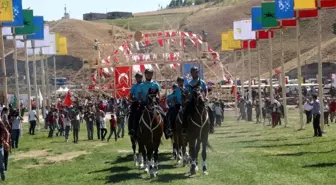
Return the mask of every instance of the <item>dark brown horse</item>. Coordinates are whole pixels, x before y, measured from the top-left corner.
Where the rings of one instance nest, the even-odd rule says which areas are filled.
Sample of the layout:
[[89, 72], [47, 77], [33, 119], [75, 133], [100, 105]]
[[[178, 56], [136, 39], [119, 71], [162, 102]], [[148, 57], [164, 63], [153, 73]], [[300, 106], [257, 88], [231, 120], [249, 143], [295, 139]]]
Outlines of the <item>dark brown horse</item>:
[[142, 153], [142, 155], [145, 159], [145, 163], [147, 166], [146, 170], [150, 175], [155, 177], [157, 175], [158, 165], [158, 152], [159, 146], [161, 142], [161, 138], [163, 134], [163, 119], [160, 113], [159, 106], [154, 92], [148, 95], [148, 100], [147, 104], [144, 108], [143, 113], [140, 119], [140, 130], [139, 145], [139, 149]]
[[199, 154], [201, 143], [202, 145], [203, 173], [205, 174], [209, 173], [207, 171], [206, 159], [207, 157], [208, 137], [210, 125], [209, 117], [206, 104], [205, 99], [200, 87], [200, 80], [197, 85], [193, 86], [192, 89], [191, 96], [192, 96], [190, 110], [188, 110], [188, 135], [189, 151], [191, 156], [191, 160], [190, 175], [194, 175], [198, 169], [198, 152]]

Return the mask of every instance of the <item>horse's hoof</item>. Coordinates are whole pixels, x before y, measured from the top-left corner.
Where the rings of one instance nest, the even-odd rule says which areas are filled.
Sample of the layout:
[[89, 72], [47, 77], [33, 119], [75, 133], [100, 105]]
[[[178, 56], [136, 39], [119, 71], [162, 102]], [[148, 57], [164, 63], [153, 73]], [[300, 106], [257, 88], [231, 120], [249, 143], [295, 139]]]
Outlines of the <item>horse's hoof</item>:
[[182, 161], [180, 160], [179, 159], [177, 163], [179, 164], [182, 164]]
[[208, 175], [208, 171], [203, 171], [203, 175]]
[[197, 165], [195, 168], [196, 173], [198, 170], [199, 170]]
[[149, 174], [150, 172], [151, 171], [147, 168], [145, 168], [144, 171], [145, 173]]
[[139, 168], [140, 166], [140, 169], [144, 169], [145, 168], [144, 164], [140, 164]]

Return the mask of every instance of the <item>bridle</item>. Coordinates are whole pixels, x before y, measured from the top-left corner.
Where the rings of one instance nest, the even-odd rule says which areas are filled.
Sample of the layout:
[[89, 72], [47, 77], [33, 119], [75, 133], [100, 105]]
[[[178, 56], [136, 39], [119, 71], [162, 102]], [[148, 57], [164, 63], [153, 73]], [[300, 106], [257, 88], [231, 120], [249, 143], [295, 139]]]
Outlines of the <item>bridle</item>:
[[[159, 123], [162, 121], [162, 118], [160, 114], [158, 114], [158, 112], [156, 104], [156, 96], [151, 94], [147, 96], [151, 103], [150, 103], [144, 107], [145, 109], [144, 113], [141, 116], [140, 120], [141, 120], [143, 124], [147, 127], [151, 134], [151, 140], [153, 144], [153, 131], [154, 131], [161, 125], [159, 124], [157, 124], [153, 129], [152, 127], [153, 123], [157, 116], [159, 116]], [[146, 111], [148, 116], [148, 117], [150, 121], [148, 124], [144, 119], [144, 114]], [[152, 118], [150, 112], [153, 112], [153, 116]]]
[[[207, 109], [204, 103], [203, 97], [202, 93], [201, 93], [199, 88], [194, 88], [192, 92], [198, 96], [192, 96], [196, 98], [193, 101], [197, 100], [197, 102], [194, 108], [195, 108], [197, 114], [200, 118], [201, 122], [201, 124], [199, 124], [190, 117], [191, 122], [196, 126], [200, 128], [199, 137], [200, 140], [201, 138], [201, 134], [204, 127], [208, 121], [209, 119], [209, 117]], [[198, 101], [200, 98], [202, 102], [202, 105], [200, 105], [199, 106]], [[203, 119], [204, 115], [205, 112], [205, 119]]]

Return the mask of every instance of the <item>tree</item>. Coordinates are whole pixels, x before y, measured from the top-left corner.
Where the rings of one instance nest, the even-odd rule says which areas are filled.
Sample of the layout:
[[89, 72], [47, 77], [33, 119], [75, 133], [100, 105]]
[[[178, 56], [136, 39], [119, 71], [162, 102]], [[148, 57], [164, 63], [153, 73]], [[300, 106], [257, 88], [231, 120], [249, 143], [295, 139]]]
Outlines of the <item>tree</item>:
[[195, 2], [195, 5], [199, 5], [205, 3], [205, 0], [195, 0], [194, 4]]
[[191, 6], [193, 4], [193, 0], [186, 0], [186, 4], [187, 6]]

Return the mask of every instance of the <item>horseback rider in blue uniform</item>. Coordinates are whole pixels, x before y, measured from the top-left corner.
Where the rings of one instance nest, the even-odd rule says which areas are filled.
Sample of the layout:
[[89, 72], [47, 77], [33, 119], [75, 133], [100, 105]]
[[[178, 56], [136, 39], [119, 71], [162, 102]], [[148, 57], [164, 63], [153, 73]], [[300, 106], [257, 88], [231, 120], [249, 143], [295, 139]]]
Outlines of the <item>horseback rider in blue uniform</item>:
[[175, 104], [176, 102], [174, 101], [175, 97], [175, 90], [177, 87], [176, 83], [175, 85], [174, 83], [172, 87], [173, 92], [167, 96], [167, 100], [166, 101], [168, 106], [168, 110], [166, 115], [166, 119], [168, 119], [167, 122], [168, 124], [166, 126], [171, 129], [174, 128], [170, 126], [172, 126], [172, 114], [174, 110]]
[[136, 132], [139, 124], [140, 115], [141, 117], [139, 110], [139, 105], [138, 89], [143, 80], [143, 75], [140, 73], [136, 73], [135, 77], [136, 81], [136, 85], [135, 83], [131, 88], [130, 93], [131, 106], [130, 107], [130, 114], [128, 122], [129, 134], [131, 136], [136, 136]]
[[178, 77], [177, 80], [177, 86], [175, 90], [174, 91], [174, 104], [171, 115], [171, 120], [170, 124], [171, 128], [175, 129], [175, 122], [178, 114], [182, 105], [185, 100], [185, 93], [184, 82], [184, 78], [182, 77]]
[[206, 84], [203, 80], [199, 78], [199, 71], [198, 67], [194, 66], [190, 69], [191, 77], [192, 75], [192, 80], [189, 81], [187, 87], [186, 85], [186, 90], [188, 94], [186, 103], [185, 104], [183, 114], [183, 131], [182, 129], [183, 134], [187, 134], [188, 124], [188, 116], [190, 113], [190, 106], [192, 106], [191, 102], [192, 96], [193, 87], [196, 86], [200, 81], [200, 87], [203, 93], [206, 100], [209, 98], [207, 98], [208, 92], [208, 88]]
[[[138, 94], [138, 98], [140, 102], [140, 110], [143, 110], [143, 108], [146, 104], [147, 106], [148, 96], [149, 92], [154, 92], [158, 93], [156, 95], [159, 100], [160, 98], [160, 89], [161, 89], [158, 83], [154, 81], [152, 81], [153, 74], [153, 70], [149, 69], [146, 69], [145, 72], [145, 77], [146, 81], [140, 84], [139, 88], [137, 90]], [[161, 115], [163, 120], [164, 120], [164, 133], [167, 140], [172, 134], [170, 130], [167, 126], [167, 121], [165, 118], [165, 114], [161, 107], [159, 106], [156, 107], [159, 109], [157, 109]]]

